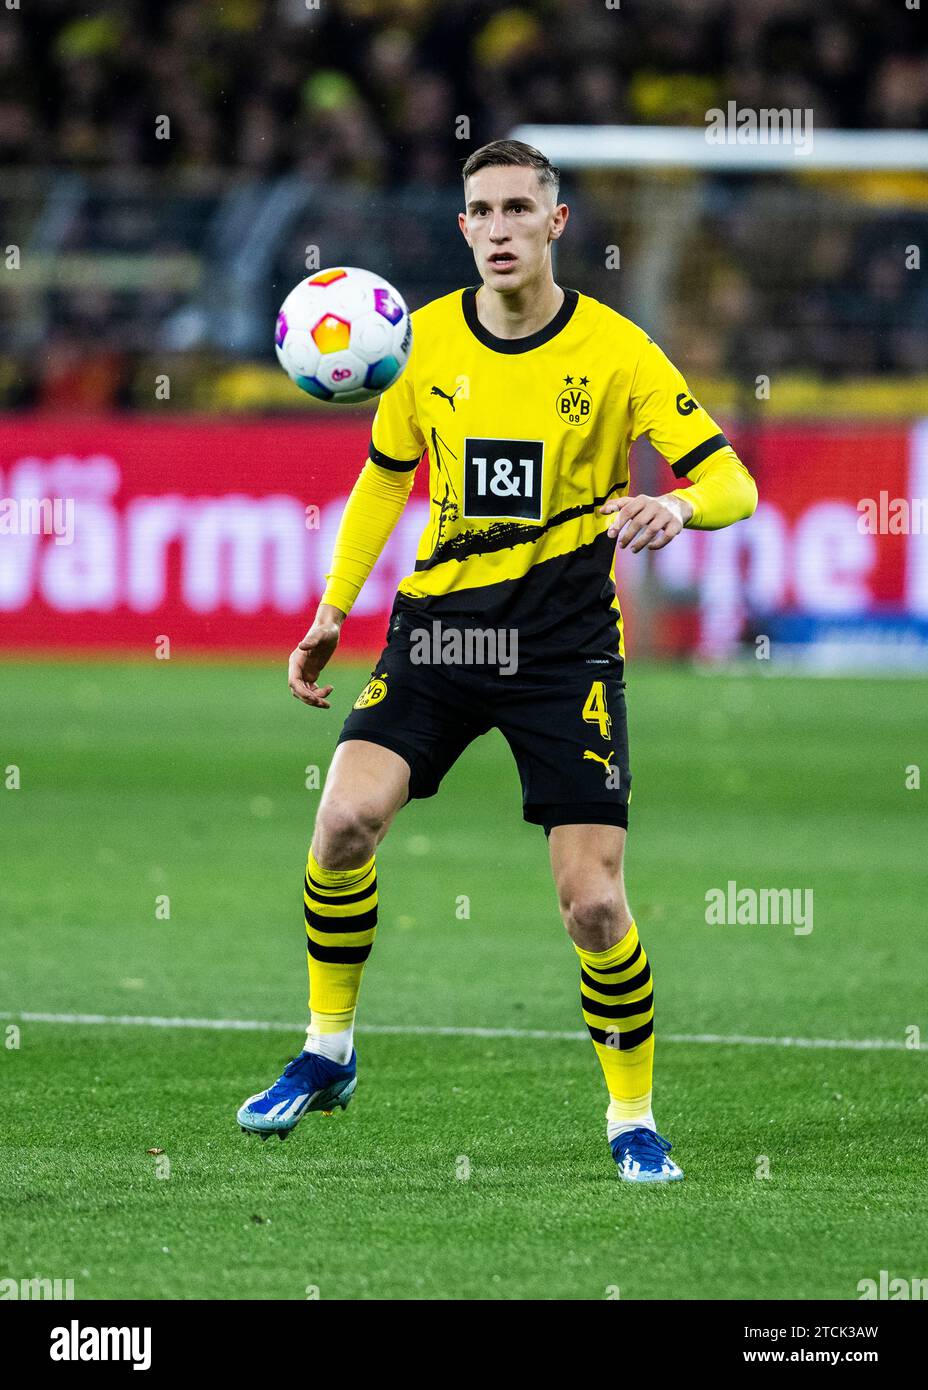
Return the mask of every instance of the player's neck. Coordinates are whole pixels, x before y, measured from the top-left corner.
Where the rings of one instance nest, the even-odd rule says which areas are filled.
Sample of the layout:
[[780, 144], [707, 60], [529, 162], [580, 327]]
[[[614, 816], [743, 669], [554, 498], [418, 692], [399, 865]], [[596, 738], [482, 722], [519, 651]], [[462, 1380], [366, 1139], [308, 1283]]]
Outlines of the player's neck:
[[556, 315], [564, 300], [564, 291], [550, 278], [540, 286], [532, 285], [510, 294], [502, 294], [483, 285], [477, 292], [475, 304], [478, 319], [483, 326], [496, 337], [507, 339], [527, 337], [545, 327]]

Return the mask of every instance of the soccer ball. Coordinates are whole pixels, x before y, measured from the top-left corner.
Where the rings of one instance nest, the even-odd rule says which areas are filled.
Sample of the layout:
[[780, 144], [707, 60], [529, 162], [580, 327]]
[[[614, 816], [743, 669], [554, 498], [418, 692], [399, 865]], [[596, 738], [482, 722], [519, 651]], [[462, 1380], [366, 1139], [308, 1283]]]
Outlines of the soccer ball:
[[408, 309], [399, 293], [383, 278], [359, 268], [345, 267], [322, 270], [301, 281], [284, 300], [277, 318], [275, 337], [276, 354], [282, 367], [297, 386], [320, 401], [336, 403], [354, 403], [373, 399], [399, 378], [407, 363], [413, 338]]

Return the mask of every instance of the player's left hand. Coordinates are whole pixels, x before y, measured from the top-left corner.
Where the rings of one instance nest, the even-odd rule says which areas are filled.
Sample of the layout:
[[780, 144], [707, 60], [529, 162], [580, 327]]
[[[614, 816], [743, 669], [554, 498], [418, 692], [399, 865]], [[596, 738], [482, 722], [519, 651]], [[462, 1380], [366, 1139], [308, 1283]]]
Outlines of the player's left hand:
[[683, 528], [693, 514], [693, 506], [682, 498], [671, 494], [656, 497], [641, 494], [620, 499], [611, 499], [598, 509], [601, 514], [615, 514], [607, 529], [608, 537], [618, 539], [620, 548], [630, 547], [635, 554], [643, 549], [658, 550], [667, 545]]

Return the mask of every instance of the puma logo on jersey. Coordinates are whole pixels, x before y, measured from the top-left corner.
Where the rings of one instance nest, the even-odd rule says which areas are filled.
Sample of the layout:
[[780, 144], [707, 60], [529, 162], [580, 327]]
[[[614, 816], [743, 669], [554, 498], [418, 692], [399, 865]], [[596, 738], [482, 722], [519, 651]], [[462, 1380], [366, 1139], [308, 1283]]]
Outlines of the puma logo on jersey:
[[605, 767], [608, 772], [613, 771], [609, 760], [613, 755], [613, 749], [609, 751], [605, 758], [590, 750], [584, 750], [583, 755], [583, 760], [595, 760], [601, 763]]
[[451, 407], [452, 412], [455, 413], [455, 408], [454, 399], [458, 392], [461, 388], [459, 384], [451, 395], [445, 392], [439, 386], [432, 386], [431, 390], [431, 394], [446, 399]]

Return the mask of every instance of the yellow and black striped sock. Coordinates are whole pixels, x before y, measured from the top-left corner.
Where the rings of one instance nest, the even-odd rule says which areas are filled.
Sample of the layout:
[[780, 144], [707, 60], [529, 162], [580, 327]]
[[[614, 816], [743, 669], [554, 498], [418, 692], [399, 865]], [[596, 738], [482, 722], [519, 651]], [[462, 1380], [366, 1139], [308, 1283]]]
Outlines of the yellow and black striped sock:
[[590, 952], [575, 946], [581, 961], [581, 1003], [584, 1017], [605, 1077], [610, 1099], [607, 1115], [607, 1133], [610, 1140], [623, 1130], [640, 1126], [655, 1128], [651, 1108], [654, 1045], [653, 1026], [653, 992], [650, 966], [639, 940], [636, 924], [632, 922], [628, 932], [619, 943], [601, 952]]
[[354, 1019], [363, 970], [375, 937], [378, 903], [375, 856], [361, 867], [345, 870], [330, 870], [319, 864], [310, 848], [304, 885], [304, 913], [307, 941], [311, 1020], [307, 1033], [307, 1047], [340, 1062], [347, 1062], [351, 1054]]

